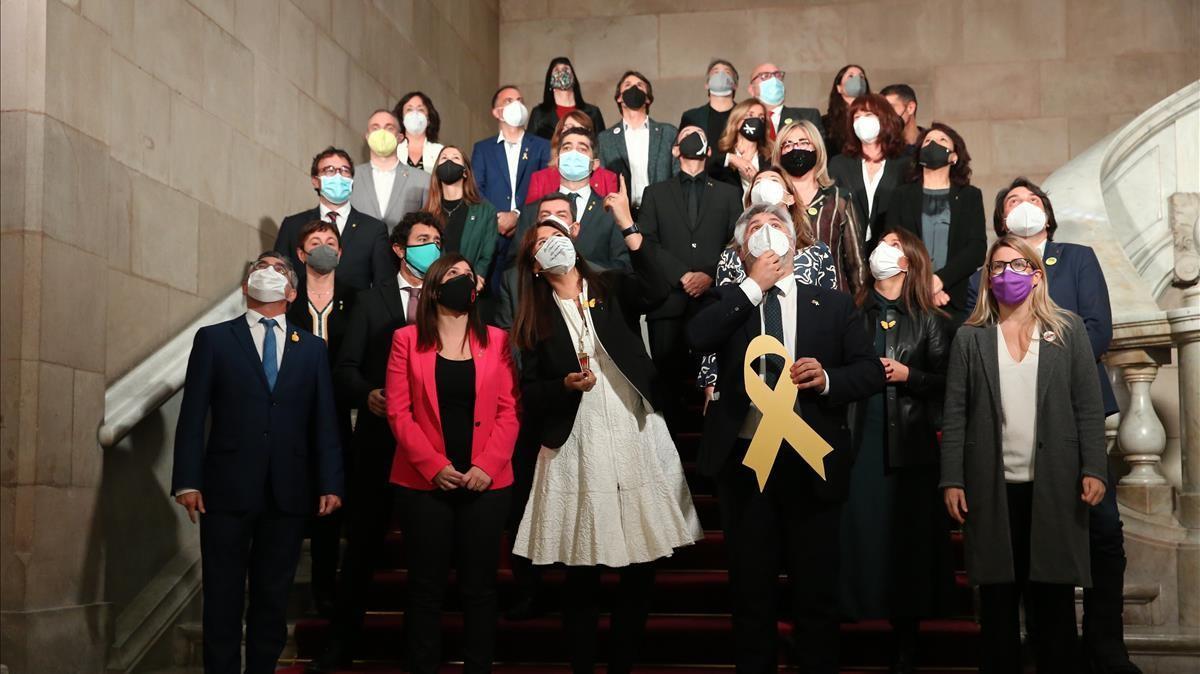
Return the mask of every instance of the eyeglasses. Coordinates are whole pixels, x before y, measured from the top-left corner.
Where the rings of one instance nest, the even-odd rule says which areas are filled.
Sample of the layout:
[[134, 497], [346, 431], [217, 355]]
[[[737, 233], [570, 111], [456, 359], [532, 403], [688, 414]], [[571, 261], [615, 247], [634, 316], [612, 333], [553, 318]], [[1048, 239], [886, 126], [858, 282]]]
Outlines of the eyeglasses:
[[752, 78], [752, 83], [759, 83], [768, 79], [775, 78], [784, 81], [786, 74], [784, 71], [769, 71], [767, 72], [763, 72], [756, 75]]
[[1029, 274], [1033, 269], [1032, 262], [1026, 258], [1018, 258], [1008, 261], [1003, 261], [995, 260], [990, 263], [989, 270], [991, 276], [998, 276], [1003, 273], [1006, 267], [1010, 268], [1015, 272], [1022, 274]]
[[340, 174], [343, 177], [352, 177], [352, 167], [348, 166], [334, 167], [336, 166], [326, 166], [325, 168], [319, 169], [318, 174], [324, 177], [333, 177]]
[[785, 154], [792, 150], [799, 148], [802, 149], [812, 150], [816, 148], [811, 141], [807, 139], [801, 139], [799, 140], [788, 140], [783, 142], [781, 146], [781, 154]]
[[281, 275], [288, 276], [288, 269], [283, 264], [278, 262], [274, 263], [269, 262], [266, 260], [259, 260], [254, 262], [251, 268], [252, 271], [257, 271], [272, 268]]

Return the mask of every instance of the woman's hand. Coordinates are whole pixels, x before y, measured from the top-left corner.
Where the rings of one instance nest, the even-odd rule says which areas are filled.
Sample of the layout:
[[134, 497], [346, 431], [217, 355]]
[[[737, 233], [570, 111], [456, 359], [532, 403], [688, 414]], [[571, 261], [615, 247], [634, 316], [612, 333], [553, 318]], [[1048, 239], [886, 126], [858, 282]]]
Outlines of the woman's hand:
[[934, 274], [932, 277], [932, 284], [931, 293], [935, 296], [940, 293], [944, 290], [944, 284], [942, 280], [938, 275]]
[[444, 491], [448, 491], [456, 489], [462, 485], [464, 480], [464, 476], [454, 469], [453, 465], [445, 465], [432, 480], [434, 486]]
[[1082, 492], [1081, 499], [1090, 506], [1095, 506], [1102, 500], [1106, 492], [1106, 488], [1104, 482], [1097, 478], [1085, 475], [1082, 479]]
[[593, 388], [596, 382], [595, 376], [587, 369], [582, 372], [570, 373], [564, 379], [564, 387], [569, 390], [588, 392]]
[[950, 301], [949, 295], [944, 290], [933, 293], [933, 302], [936, 307], [945, 307]]
[[949, 515], [960, 525], [964, 523], [968, 511], [964, 488], [949, 487], [944, 490], [944, 501]]
[[889, 383], [902, 383], [907, 381], [909, 377], [909, 367], [898, 361], [888, 358], [880, 358], [885, 370], [886, 380]]
[[464, 476], [462, 486], [471, 491], [481, 492], [486, 490], [492, 485], [492, 478], [485, 472], [477, 466], [472, 466]]
[[476, 292], [478, 293], [482, 292], [486, 280], [485, 276], [481, 274], [476, 274]]

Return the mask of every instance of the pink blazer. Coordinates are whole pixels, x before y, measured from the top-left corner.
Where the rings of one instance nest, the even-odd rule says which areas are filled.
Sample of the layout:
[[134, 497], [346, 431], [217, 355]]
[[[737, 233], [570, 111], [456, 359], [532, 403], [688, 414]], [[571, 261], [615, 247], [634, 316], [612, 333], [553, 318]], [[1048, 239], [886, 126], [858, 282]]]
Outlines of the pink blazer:
[[[416, 490], [433, 490], [432, 480], [442, 468], [451, 464], [445, 452], [435, 378], [436, 350], [418, 351], [416, 325], [410, 325], [395, 331], [386, 374], [386, 393], [388, 420], [397, 442], [390, 478], [392, 483]], [[488, 325], [488, 345], [482, 348], [472, 335], [470, 346], [476, 369], [475, 427], [472, 436], [472, 463], [492, 478], [491, 490], [507, 487], [513, 483], [511, 460], [518, 432], [517, 393], [513, 362], [507, 332]]]
[[[559, 191], [561, 183], [561, 178], [556, 167], [551, 166], [539, 170], [532, 174], [525, 204], [531, 204], [550, 194]], [[619, 191], [618, 174], [606, 168], [601, 167], [592, 172], [589, 182], [591, 189], [599, 199]]]

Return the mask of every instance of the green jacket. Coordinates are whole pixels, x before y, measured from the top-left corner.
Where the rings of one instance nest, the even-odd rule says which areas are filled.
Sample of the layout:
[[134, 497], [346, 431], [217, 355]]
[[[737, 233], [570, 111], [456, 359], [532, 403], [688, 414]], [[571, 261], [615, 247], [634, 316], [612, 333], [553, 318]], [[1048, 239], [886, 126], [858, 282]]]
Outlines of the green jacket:
[[459, 252], [468, 260], [477, 274], [485, 275], [489, 274], [496, 245], [497, 229], [497, 211], [487, 200], [468, 206], [467, 216], [462, 235]]

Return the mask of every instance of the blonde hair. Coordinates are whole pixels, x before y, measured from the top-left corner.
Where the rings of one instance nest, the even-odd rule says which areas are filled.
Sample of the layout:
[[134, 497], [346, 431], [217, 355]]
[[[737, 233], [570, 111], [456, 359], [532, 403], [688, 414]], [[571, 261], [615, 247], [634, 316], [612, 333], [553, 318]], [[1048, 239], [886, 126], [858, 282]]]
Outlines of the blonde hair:
[[996, 325], [999, 320], [999, 304], [993, 297], [991, 289], [992, 278], [990, 268], [994, 254], [1002, 247], [1012, 248], [1029, 261], [1033, 272], [1041, 275], [1041, 281], [1031, 291], [1027, 300], [1030, 304], [1031, 312], [1038, 325], [1040, 330], [1055, 332], [1059, 339], [1051, 341], [1052, 344], [1061, 344], [1065, 342], [1071, 321], [1069, 313], [1057, 305], [1050, 297], [1044, 264], [1036, 250], [1022, 239], [1011, 235], [998, 238], [989, 248], [981, 272], [981, 278], [978, 297], [974, 310], [964, 324], [979, 327], [988, 327]]
[[801, 119], [786, 125], [777, 133], [775, 143], [772, 149], [772, 164], [781, 165], [781, 149], [784, 142], [794, 136], [797, 130], [802, 129], [806, 132], [814, 147], [816, 154], [816, 163], [813, 169], [815, 179], [820, 188], [826, 188], [834, 184], [834, 180], [829, 176], [827, 168], [828, 154], [821, 133], [811, 121]]
[[[763, 110], [765, 117], [765, 122], [769, 124], [770, 120], [768, 107], [757, 98], [751, 97], [736, 104], [731, 110], [725, 127], [716, 145], [717, 149], [722, 152], [732, 152], [736, 146], [739, 129], [753, 107], [758, 106]], [[761, 155], [766, 151], [768, 141], [765, 133], [763, 138], [756, 143], [756, 151]]]

